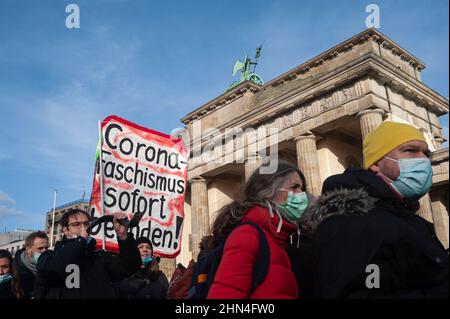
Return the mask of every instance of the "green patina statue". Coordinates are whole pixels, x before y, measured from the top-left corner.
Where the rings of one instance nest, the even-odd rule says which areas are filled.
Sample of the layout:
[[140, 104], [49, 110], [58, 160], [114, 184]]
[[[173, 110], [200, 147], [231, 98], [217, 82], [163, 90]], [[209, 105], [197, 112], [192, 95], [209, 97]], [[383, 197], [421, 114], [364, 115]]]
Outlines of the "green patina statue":
[[[260, 85], [264, 83], [261, 77], [257, 74], [255, 72], [256, 67], [258, 59], [260, 56], [262, 45], [256, 48], [255, 60], [253, 63], [250, 58], [246, 55], [243, 63], [239, 60], [236, 61], [232, 72], [233, 77], [239, 70], [241, 72], [239, 81], [236, 81], [231, 84], [228, 89], [229, 90], [241, 83], [248, 80]], [[251, 66], [253, 66], [253, 70], [251, 70]]]

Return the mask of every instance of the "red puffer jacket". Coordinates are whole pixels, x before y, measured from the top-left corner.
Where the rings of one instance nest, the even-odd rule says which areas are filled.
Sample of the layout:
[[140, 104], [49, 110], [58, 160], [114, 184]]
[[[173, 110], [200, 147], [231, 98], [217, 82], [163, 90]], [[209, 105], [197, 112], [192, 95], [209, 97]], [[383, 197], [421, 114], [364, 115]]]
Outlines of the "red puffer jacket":
[[298, 229], [296, 225], [283, 221], [281, 232], [277, 233], [279, 218], [275, 213], [271, 219], [268, 209], [257, 206], [250, 209], [242, 221], [250, 221], [256, 223], [264, 232], [268, 241], [270, 253], [270, 264], [267, 276], [263, 282], [251, 293], [251, 285], [253, 268], [259, 252], [259, 233], [255, 228], [249, 225], [240, 226], [230, 234], [225, 244], [222, 259], [208, 294], [208, 299], [240, 299], [244, 298], [257, 299], [293, 299], [298, 298], [298, 290], [295, 277], [291, 270], [290, 261], [285, 249], [289, 235]]

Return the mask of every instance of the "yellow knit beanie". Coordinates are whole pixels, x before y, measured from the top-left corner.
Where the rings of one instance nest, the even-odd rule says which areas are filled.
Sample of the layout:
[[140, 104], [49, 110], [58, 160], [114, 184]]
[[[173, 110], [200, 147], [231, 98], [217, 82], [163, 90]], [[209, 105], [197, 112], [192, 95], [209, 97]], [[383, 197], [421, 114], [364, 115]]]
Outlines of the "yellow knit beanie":
[[426, 141], [421, 131], [410, 125], [388, 121], [382, 124], [376, 129], [368, 134], [363, 141], [363, 148], [364, 168], [367, 169], [390, 152], [399, 146], [409, 141], [416, 140], [422, 141], [426, 143]]

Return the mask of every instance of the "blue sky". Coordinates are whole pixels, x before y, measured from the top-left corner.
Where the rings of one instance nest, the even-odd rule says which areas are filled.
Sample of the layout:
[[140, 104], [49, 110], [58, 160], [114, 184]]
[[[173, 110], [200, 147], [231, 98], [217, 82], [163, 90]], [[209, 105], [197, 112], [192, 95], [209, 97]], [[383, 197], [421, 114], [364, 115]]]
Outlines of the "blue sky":
[[[97, 136], [97, 121], [113, 113], [148, 127], [168, 133], [181, 125], [180, 118], [221, 93], [235, 80], [230, 76], [234, 61], [248, 53], [253, 55], [255, 47], [264, 42], [258, 73], [267, 81], [292, 68], [365, 29], [366, 5], [376, 2], [381, 8], [381, 31], [428, 65], [422, 74], [426, 84], [447, 98], [449, 83], [449, 21], [447, 0], [419, 1], [362, 1], [352, 0], [330, 1], [197, 1], [44, 0], [36, 1], [0, 0], [0, 230], [22, 228], [43, 228], [45, 212], [52, 207], [53, 189], [58, 189], [58, 205], [80, 198], [84, 187], [90, 193]], [[81, 29], [67, 29], [65, 7], [71, 3], [79, 4], [81, 13]], [[448, 115], [440, 119], [448, 134]]]

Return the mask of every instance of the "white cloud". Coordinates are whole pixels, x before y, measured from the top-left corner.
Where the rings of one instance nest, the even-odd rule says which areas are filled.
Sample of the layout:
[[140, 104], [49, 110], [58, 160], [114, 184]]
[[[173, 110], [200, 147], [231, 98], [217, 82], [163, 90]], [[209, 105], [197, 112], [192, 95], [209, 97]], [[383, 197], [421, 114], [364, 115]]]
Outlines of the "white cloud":
[[33, 228], [37, 225], [42, 225], [43, 219], [42, 214], [31, 214], [20, 209], [11, 206], [16, 205], [16, 201], [12, 198], [6, 193], [0, 190], [0, 219], [2, 223], [9, 224], [14, 224], [23, 226], [26, 228]]
[[[35, 63], [48, 66], [48, 70], [58, 70], [58, 74], [64, 74], [64, 81], [57, 83], [46, 94], [37, 96], [22, 94], [14, 96], [5, 92], [0, 95], [0, 101], [4, 101], [9, 113], [16, 118], [18, 125], [12, 129], [0, 126], [0, 132], [4, 137], [0, 144], [0, 149], [8, 149], [8, 154], [4, 159], [6, 164], [11, 163], [20, 171], [40, 174], [58, 178], [57, 188], [64, 188], [79, 192], [83, 184], [88, 191], [92, 181], [95, 150], [98, 137], [97, 123], [108, 115], [115, 114], [126, 118], [130, 115], [137, 119], [144, 119], [138, 124], [161, 123], [155, 120], [161, 112], [187, 105], [195, 105], [195, 95], [181, 94], [173, 96], [171, 86], [139, 72], [139, 57], [141, 41], [133, 39], [118, 39], [105, 27], [96, 27], [84, 45], [78, 47], [78, 43], [54, 43], [46, 45], [45, 53], [38, 48], [34, 55]], [[60, 57], [67, 57], [67, 52], [71, 53], [67, 59]]]
[[16, 225], [11, 228], [17, 228], [17, 227], [21, 228], [34, 229], [45, 229], [45, 217], [43, 214], [33, 213], [26, 212], [19, 209], [14, 208], [5, 206], [0, 204], [0, 219], [4, 225], [11, 225], [8, 228], [12, 225]]
[[13, 199], [6, 193], [1, 190], [0, 191], [0, 202], [4, 202], [4, 203], [13, 205], [16, 204], [16, 201]]
[[0, 205], [0, 218], [11, 217], [20, 217], [25, 215], [26, 214], [22, 211], [18, 210], [14, 208], [9, 207], [2, 205]]
[[[5, 129], [4, 149], [9, 149], [8, 157], [4, 156], [5, 160], [14, 158], [14, 166], [26, 171], [35, 171], [60, 178], [66, 184], [78, 184], [86, 181], [86, 175], [92, 174], [97, 135], [97, 122], [121, 107], [115, 98], [121, 94], [126, 95], [129, 91], [127, 66], [134, 57], [140, 44], [132, 41], [122, 46], [112, 40], [106, 28], [97, 28], [91, 39], [93, 46], [88, 45], [77, 48], [75, 44], [59, 43], [53, 43], [54, 47], [45, 54], [41, 53], [34, 57], [43, 65], [49, 65], [49, 69], [56, 69], [68, 79], [56, 86], [47, 94], [39, 97], [23, 95], [12, 98], [5, 96], [12, 111], [19, 122], [27, 124], [19, 128], [22, 134], [10, 133]], [[60, 58], [67, 51], [71, 52], [72, 61]]]

